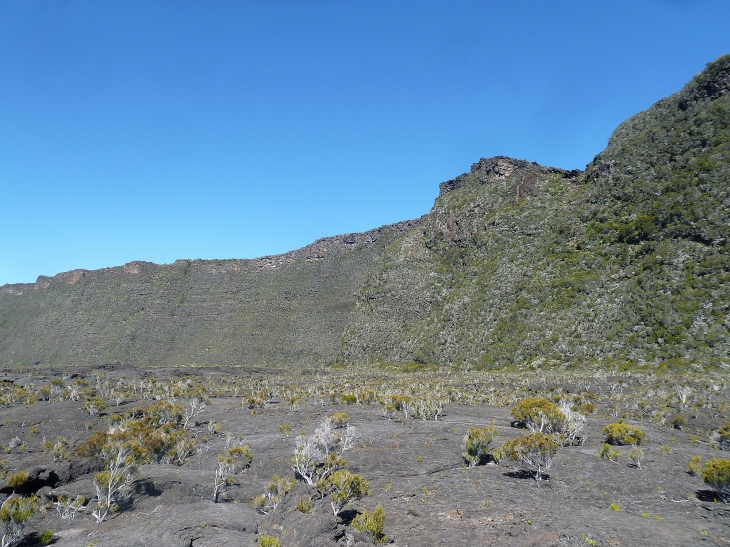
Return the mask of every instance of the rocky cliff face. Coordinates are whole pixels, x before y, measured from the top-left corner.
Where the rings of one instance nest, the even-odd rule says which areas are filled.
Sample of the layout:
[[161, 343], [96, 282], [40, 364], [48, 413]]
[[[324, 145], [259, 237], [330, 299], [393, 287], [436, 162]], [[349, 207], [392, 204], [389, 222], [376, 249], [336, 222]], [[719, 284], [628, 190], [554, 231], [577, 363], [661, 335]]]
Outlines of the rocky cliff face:
[[253, 260], [183, 261], [163, 266], [139, 262], [99, 271], [72, 271], [28, 285], [8, 285], [0, 288], [0, 362], [184, 364], [190, 363], [319, 364], [339, 360], [349, 363], [404, 361], [496, 367], [515, 363], [549, 367], [575, 364], [720, 365], [730, 360], [730, 55], [711, 64], [681, 91], [619, 125], [605, 149], [582, 172], [557, 169], [504, 157], [479, 160], [469, 172], [442, 184], [434, 208], [421, 219], [367, 232], [320, 240], [295, 252]]
[[0, 290], [0, 363], [173, 364], [305, 364], [329, 362], [339, 347], [340, 337], [361, 282], [384, 248], [400, 235], [418, 226], [418, 220], [386, 226], [364, 233], [325, 238], [294, 252], [250, 260], [179, 260], [168, 266], [136, 261], [119, 267], [93, 271], [76, 270], [51, 277], [40, 276], [35, 284], [4, 285]]

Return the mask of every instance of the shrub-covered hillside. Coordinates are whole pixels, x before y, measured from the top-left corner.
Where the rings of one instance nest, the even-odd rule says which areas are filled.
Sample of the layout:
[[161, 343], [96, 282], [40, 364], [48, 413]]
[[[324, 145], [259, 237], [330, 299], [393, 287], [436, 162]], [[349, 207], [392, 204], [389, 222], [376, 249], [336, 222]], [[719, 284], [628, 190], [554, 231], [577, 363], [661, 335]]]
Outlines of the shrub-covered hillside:
[[596, 362], [701, 365], [729, 363], [730, 197], [730, 55], [711, 64], [681, 91], [619, 125], [603, 152], [580, 175], [504, 158], [480, 160], [469, 173], [442, 185], [442, 194], [422, 226], [392, 244], [363, 288], [343, 341], [343, 361], [413, 360], [424, 362], [476, 363], [488, 367], [517, 363], [533, 365]]

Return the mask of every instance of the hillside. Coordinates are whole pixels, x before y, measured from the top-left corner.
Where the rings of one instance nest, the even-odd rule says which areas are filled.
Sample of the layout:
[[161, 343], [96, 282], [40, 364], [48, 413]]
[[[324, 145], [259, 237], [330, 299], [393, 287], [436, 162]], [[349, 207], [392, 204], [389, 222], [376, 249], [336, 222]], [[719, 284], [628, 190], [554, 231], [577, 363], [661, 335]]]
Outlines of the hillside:
[[503, 157], [480, 160], [465, 174], [444, 183], [432, 211], [420, 219], [359, 234], [329, 238], [284, 255], [253, 260], [179, 261], [171, 265], [136, 263], [104, 270], [71, 272], [29, 284], [0, 287], [0, 363], [255, 364], [327, 364], [336, 360], [351, 364], [387, 361], [469, 365], [490, 368], [508, 365], [559, 366], [577, 364], [724, 366], [730, 362], [730, 55], [712, 63], [681, 90], [621, 124], [585, 171], [567, 171]]
[[302, 249], [285, 254], [250, 260], [179, 260], [168, 266], [136, 261], [123, 266], [93, 271], [76, 270], [50, 278], [40, 276], [35, 284], [4, 285], [0, 290], [0, 362], [11, 364], [46, 363], [75, 364], [103, 364], [114, 363], [151, 365], [174, 364], [305, 364], [326, 362], [338, 348], [340, 334], [354, 303], [354, 297], [366, 273], [384, 247], [402, 233], [416, 226], [419, 221], [409, 221], [357, 234], [322, 239]]
[[474, 363], [486, 367], [516, 364], [643, 363], [680, 365], [729, 363], [730, 247], [730, 55], [711, 64], [681, 91], [619, 125], [606, 148], [582, 173], [560, 171], [506, 158], [483, 160], [473, 166], [471, 172], [441, 185], [442, 193], [424, 223], [389, 248], [365, 283], [345, 336], [341, 356], [344, 361], [414, 360], [418, 362]]

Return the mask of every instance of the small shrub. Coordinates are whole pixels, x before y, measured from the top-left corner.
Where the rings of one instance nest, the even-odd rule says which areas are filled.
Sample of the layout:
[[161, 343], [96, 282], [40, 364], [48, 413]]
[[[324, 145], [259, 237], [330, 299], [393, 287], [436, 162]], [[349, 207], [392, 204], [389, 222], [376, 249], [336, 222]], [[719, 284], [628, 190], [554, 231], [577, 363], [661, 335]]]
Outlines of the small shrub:
[[280, 432], [282, 438], [286, 438], [291, 430], [291, 428], [290, 424], [286, 423], [277, 426]]
[[317, 487], [320, 492], [331, 494], [331, 505], [334, 516], [338, 515], [347, 504], [354, 500], [359, 499], [370, 495], [369, 485], [367, 481], [360, 476], [352, 473], [346, 470], [339, 470], [317, 483]]
[[611, 510], [613, 511], [617, 511], [617, 512], [621, 511], [621, 509], [619, 505], [617, 503], [613, 502], [610, 507]]
[[679, 430], [683, 429], [686, 423], [686, 419], [683, 415], [679, 414], [673, 417], [670, 422], [673, 429], [679, 429]]
[[22, 471], [12, 475], [8, 479], [8, 485], [15, 490], [25, 484], [29, 476], [27, 471]]
[[334, 412], [329, 418], [331, 421], [333, 428], [337, 429], [346, 427], [349, 423], [349, 415], [345, 412]]
[[462, 454], [468, 463], [470, 467], [486, 463], [488, 456], [490, 445], [498, 434], [498, 430], [493, 425], [481, 428], [473, 427], [469, 428], [464, 438], [465, 449]]
[[645, 437], [645, 433], [640, 428], [631, 426], [621, 421], [604, 426], [603, 433], [606, 437], [606, 443], [613, 445], [639, 445]]
[[559, 447], [559, 444], [552, 436], [536, 431], [531, 434], [512, 439], [504, 443], [500, 450], [501, 455], [515, 461], [519, 461], [524, 467], [535, 470], [535, 481], [541, 480], [541, 475], [551, 467], [552, 459], [556, 454]]
[[723, 501], [727, 502], [730, 495], [730, 459], [712, 458], [705, 463], [702, 473], [702, 477], [705, 483], [712, 487]]
[[267, 536], [262, 536], [259, 538], [257, 543], [258, 547], [281, 547], [279, 539], [273, 536]]
[[641, 465], [641, 461], [644, 457], [644, 453], [642, 449], [634, 445], [629, 452], [629, 457], [637, 468], [641, 470], [642, 469]]
[[725, 421], [722, 427], [720, 427], [715, 436], [715, 439], [720, 450], [730, 451], [730, 421]]
[[39, 535], [39, 545], [44, 546], [50, 545], [52, 541], [53, 537], [53, 533], [51, 529], [47, 529]]
[[22, 536], [22, 532], [27, 521], [32, 517], [36, 510], [38, 505], [38, 500], [36, 496], [26, 497], [11, 496], [5, 500], [0, 509], [0, 534], [3, 546], [11, 546], [16, 544]]
[[352, 526], [357, 529], [368, 533], [373, 541], [374, 545], [382, 545], [388, 540], [383, 532], [385, 519], [385, 515], [382, 505], [378, 505], [373, 511], [372, 516], [365, 511], [357, 516], [352, 522]]
[[526, 427], [531, 431], [538, 431], [545, 434], [560, 433], [563, 431], [566, 418], [559, 408], [556, 404], [543, 398], [526, 398], [519, 403], [512, 409], [511, 414], [515, 419]]
[[342, 395], [339, 400], [341, 404], [351, 405], [356, 403], [357, 401], [357, 397], [356, 395], [351, 393], [347, 393]]
[[598, 452], [601, 459], [607, 459], [615, 463], [617, 462], [620, 454], [618, 450], [612, 448], [608, 443], [605, 443], [599, 448]]
[[702, 459], [700, 455], [695, 455], [687, 462], [688, 468], [688, 473], [693, 476], [699, 476], [702, 471]]
[[307, 514], [309, 514], [313, 508], [313, 504], [309, 500], [302, 498], [300, 498], [297, 504], [297, 505], [296, 509], [301, 512]]

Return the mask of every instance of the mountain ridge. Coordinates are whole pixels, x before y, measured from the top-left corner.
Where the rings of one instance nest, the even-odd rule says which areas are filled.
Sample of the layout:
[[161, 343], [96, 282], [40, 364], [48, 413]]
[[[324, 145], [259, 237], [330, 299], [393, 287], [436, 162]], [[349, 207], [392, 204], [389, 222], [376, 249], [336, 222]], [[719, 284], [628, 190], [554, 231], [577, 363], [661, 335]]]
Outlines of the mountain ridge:
[[180, 260], [166, 266], [139, 261], [100, 270], [73, 270], [27, 283], [0, 286], [0, 363], [71, 363], [317, 365], [343, 362], [352, 365], [394, 361], [483, 367], [579, 365], [677, 367], [727, 366], [730, 356], [730, 55], [717, 59], [679, 91], [619, 124], [605, 147], [584, 170], [570, 171], [501, 156], [479, 159], [468, 172], [442, 183], [432, 210], [421, 218], [360, 233], [323, 238], [295, 251], [256, 259]]

